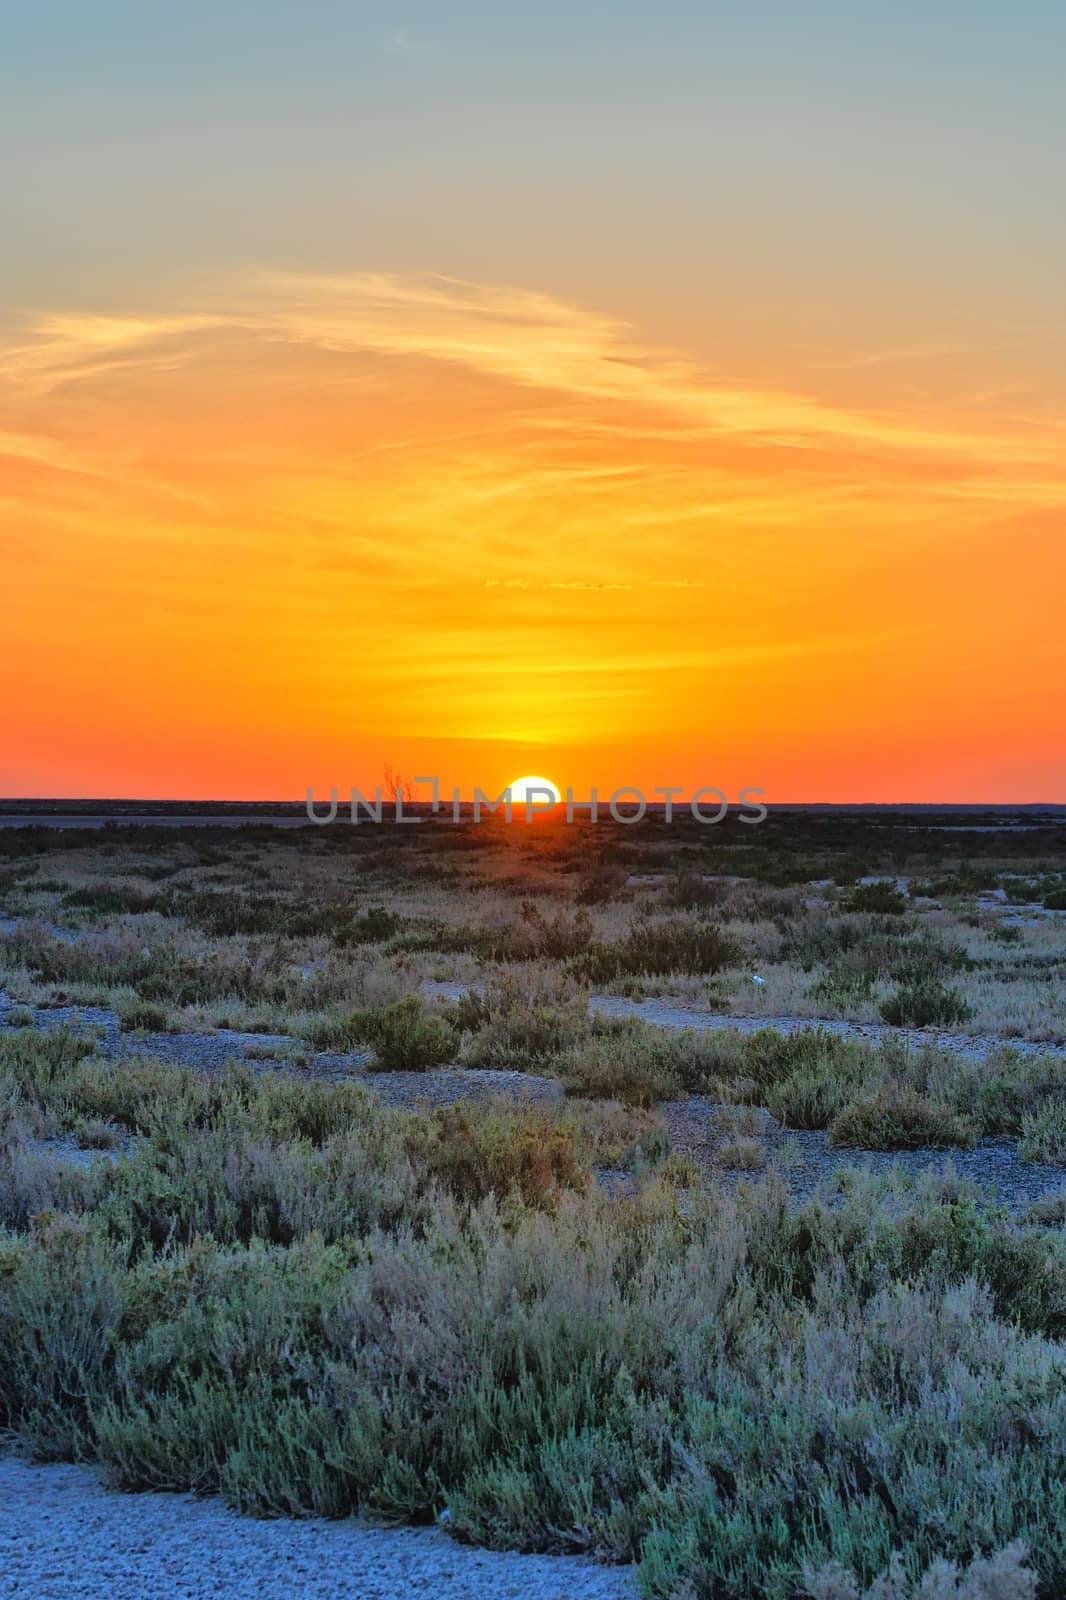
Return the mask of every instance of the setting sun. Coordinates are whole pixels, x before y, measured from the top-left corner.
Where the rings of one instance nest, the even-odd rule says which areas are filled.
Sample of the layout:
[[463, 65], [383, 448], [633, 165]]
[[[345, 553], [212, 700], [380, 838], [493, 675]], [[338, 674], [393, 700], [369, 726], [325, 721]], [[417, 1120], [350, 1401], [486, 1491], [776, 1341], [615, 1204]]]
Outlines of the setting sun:
[[[546, 810], [561, 801], [561, 790], [550, 780], [540, 776], [530, 775], [512, 781], [508, 786], [510, 790], [512, 803], [516, 805], [528, 803], [533, 810], [542, 809]], [[549, 792], [553, 797], [550, 802], [544, 798]]]

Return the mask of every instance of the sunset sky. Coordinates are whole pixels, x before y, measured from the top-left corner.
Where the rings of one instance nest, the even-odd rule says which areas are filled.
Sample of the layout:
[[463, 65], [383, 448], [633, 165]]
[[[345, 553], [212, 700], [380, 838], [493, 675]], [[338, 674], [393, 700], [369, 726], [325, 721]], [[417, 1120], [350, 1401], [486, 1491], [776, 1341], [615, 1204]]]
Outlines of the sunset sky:
[[760, 785], [769, 800], [1066, 800], [1066, 9], [1048, 4], [588, 4], [94, 4], [43, 3], [7, 13], [0, 73], [0, 469], [5, 705], [0, 794], [281, 797], [377, 782], [384, 762], [470, 789], [541, 771], [561, 785]]

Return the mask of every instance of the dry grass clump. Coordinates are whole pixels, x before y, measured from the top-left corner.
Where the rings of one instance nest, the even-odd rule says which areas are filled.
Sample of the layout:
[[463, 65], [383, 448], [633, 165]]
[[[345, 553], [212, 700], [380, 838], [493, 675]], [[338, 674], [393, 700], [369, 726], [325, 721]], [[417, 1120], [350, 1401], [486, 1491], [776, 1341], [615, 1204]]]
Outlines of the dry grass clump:
[[72, 1131], [81, 1149], [106, 1151], [118, 1148], [123, 1143], [123, 1132], [113, 1124], [101, 1118], [89, 1116], [76, 1119]]
[[1038, 1576], [1028, 1564], [1028, 1551], [1024, 1540], [1017, 1540], [989, 1558], [977, 1557], [961, 1568], [953, 1562], [936, 1561], [917, 1582], [910, 1579], [898, 1554], [894, 1554], [886, 1572], [869, 1587], [861, 1590], [855, 1575], [837, 1564], [805, 1575], [805, 1594], [812, 1600], [1036, 1600]]
[[719, 1139], [714, 1152], [715, 1163], [725, 1170], [744, 1171], [756, 1171], [766, 1163], [768, 1153], [764, 1140], [760, 1137], [761, 1119], [759, 1113], [753, 1106], [719, 1106], [716, 1115], [716, 1129]]
[[715, 1152], [715, 1162], [726, 1170], [753, 1171], [761, 1167], [766, 1161], [767, 1151], [763, 1142], [756, 1138], [737, 1135], [726, 1139], [717, 1146]]
[[579, 1142], [594, 1165], [636, 1171], [658, 1166], [669, 1155], [669, 1141], [654, 1113], [627, 1105], [619, 1101], [572, 1099], [567, 1103], [566, 1120], [576, 1128]]
[[1050, 1195], [1032, 1203], [1027, 1209], [1025, 1216], [1026, 1222], [1036, 1225], [1051, 1227], [1066, 1227], [1066, 1190], [1062, 1190], [1058, 1194]]
[[628, 874], [625, 868], [615, 865], [598, 865], [583, 873], [576, 887], [575, 898], [576, 904], [583, 906], [604, 904], [622, 897], [626, 887]]

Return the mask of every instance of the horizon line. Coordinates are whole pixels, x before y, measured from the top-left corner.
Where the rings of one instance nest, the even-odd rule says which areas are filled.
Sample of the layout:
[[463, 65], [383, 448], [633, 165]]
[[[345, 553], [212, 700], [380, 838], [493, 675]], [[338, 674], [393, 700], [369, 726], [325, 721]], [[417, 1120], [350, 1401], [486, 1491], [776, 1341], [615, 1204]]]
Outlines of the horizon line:
[[[152, 797], [133, 795], [82, 795], [76, 796], [10, 795], [0, 797], [0, 813], [17, 814], [34, 806], [70, 810], [79, 806], [98, 808], [109, 806], [159, 808], [170, 806], [185, 809], [196, 806], [211, 807], [224, 806], [263, 809], [274, 807], [306, 809], [306, 798], [207, 796], [185, 797], [172, 796]], [[847, 799], [787, 799], [772, 801], [762, 797], [759, 802], [770, 811], [791, 808], [917, 808], [1022, 810], [1027, 809], [1066, 809], [1066, 799], [1039, 798], [1027, 800], [995, 799], [953, 800], [908, 798], [867, 800]], [[404, 809], [432, 812], [434, 804], [430, 799], [404, 798]], [[648, 799], [645, 803], [647, 812], [666, 811], [666, 801]], [[675, 808], [688, 805], [692, 795], [679, 795], [672, 802]], [[574, 796], [573, 806], [588, 806], [591, 796]], [[729, 811], [738, 810], [751, 802], [728, 801]], [[537, 810], [564, 808], [566, 803], [561, 799], [552, 806], [536, 806]], [[351, 801], [338, 799], [338, 810], [350, 811]], [[596, 795], [600, 806], [605, 809], [611, 796]], [[472, 794], [459, 800], [460, 806], [473, 806]], [[635, 801], [619, 799], [620, 807], [633, 805]], [[383, 797], [383, 804], [392, 807], [393, 802]], [[521, 808], [525, 801], [515, 800], [514, 805]], [[447, 809], [443, 800], [437, 809]]]

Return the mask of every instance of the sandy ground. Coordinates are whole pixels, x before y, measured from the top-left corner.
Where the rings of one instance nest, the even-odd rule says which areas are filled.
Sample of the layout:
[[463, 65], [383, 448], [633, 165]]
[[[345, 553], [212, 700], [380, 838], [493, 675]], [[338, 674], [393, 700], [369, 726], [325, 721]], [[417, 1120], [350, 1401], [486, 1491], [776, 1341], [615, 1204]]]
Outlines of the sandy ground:
[[22, 1600], [290, 1600], [402, 1600], [419, 1595], [441, 1600], [637, 1600], [637, 1583], [631, 1569], [599, 1567], [582, 1559], [490, 1552], [462, 1546], [435, 1529], [374, 1529], [355, 1523], [281, 1519], [264, 1522], [238, 1516], [217, 1500], [159, 1493], [128, 1495], [104, 1489], [91, 1469], [65, 1464], [33, 1464], [16, 1455], [0, 1455], [0, 1597]]

